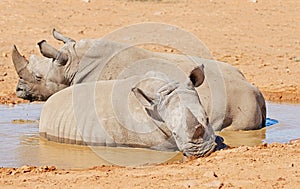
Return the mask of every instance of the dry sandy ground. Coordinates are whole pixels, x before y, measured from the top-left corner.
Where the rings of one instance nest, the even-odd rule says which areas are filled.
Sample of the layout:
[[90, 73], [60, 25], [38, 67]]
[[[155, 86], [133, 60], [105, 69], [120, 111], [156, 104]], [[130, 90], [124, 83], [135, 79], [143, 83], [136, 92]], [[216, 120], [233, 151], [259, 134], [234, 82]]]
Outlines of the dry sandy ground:
[[289, 145], [278, 144], [266, 145], [262, 145], [254, 147], [242, 147], [215, 152], [211, 156], [187, 161], [183, 163], [179, 162], [168, 165], [163, 165], [136, 167], [95, 167], [90, 169], [78, 170], [56, 170], [55, 167], [40, 167], [34, 168], [25, 166], [17, 169], [5, 168], [0, 169], [0, 187], [14, 188], [18, 187], [25, 188], [119, 188], [292, 188], [300, 188], [300, 143]]
[[77, 40], [83, 38], [98, 38], [121, 27], [142, 22], [161, 22], [178, 26], [194, 34], [205, 43], [212, 53], [215, 59], [227, 62], [238, 67], [248, 79], [262, 90], [266, 98], [273, 101], [286, 102], [300, 102], [300, 40], [299, 36], [300, 30], [300, 4], [298, 0], [258, 0], [258, 3], [252, 3], [247, 0], [168, 0], [158, 1], [150, 0], [142, 1], [114, 0], [110, 1], [102, 0], [93, 0], [89, 3], [85, 3], [79, 0], [51, 1], [39, 1], [1, 0], [0, 5], [1, 10], [0, 17], [0, 95], [2, 103], [19, 101], [15, 98], [14, 91], [18, 80], [11, 61], [11, 49], [13, 44], [17, 45], [22, 53], [27, 57], [32, 53], [39, 53], [36, 43], [44, 39], [58, 47], [62, 45], [52, 39], [51, 32], [53, 27]]
[[[27, 57], [32, 53], [39, 53], [36, 43], [44, 39], [58, 48], [62, 45], [52, 39], [51, 30], [55, 28], [77, 40], [83, 38], [98, 38], [121, 27], [142, 22], [161, 22], [178, 26], [194, 34], [206, 44], [211, 51], [215, 59], [227, 62], [238, 67], [252, 83], [260, 88], [267, 100], [300, 103], [300, 12], [300, 5], [299, 0], [259, 0], [256, 4], [247, 0], [168, 0], [156, 1], [96, 0], [86, 3], [79, 0], [52, 1], [48, 0], [39, 1], [11, 0], [0, 0], [0, 99], [1, 103], [18, 103], [23, 101], [15, 97], [14, 91], [18, 79], [11, 62], [11, 49], [13, 44], [17, 45], [21, 52]], [[152, 188], [210, 188], [295, 188], [300, 187], [300, 177], [299, 168], [300, 156], [299, 145], [282, 145], [260, 146], [249, 148], [245, 147], [217, 152], [208, 157], [177, 164], [130, 168], [105, 167], [88, 170], [56, 170], [49, 172], [44, 172], [46, 168], [36, 169], [24, 168], [26, 173], [19, 173], [10, 169], [1, 169], [0, 187], [49, 187], [64, 187], [119, 188], [145, 187]]]

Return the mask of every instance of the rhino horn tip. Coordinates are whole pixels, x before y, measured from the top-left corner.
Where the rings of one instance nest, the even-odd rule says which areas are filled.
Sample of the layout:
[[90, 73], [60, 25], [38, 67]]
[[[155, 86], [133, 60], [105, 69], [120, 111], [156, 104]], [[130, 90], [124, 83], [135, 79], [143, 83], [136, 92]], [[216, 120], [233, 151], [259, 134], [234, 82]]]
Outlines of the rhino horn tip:
[[14, 52], [20, 53], [19, 52], [16, 45], [14, 44], [12, 49], [14, 54]]
[[71, 42], [75, 42], [75, 40], [71, 38], [65, 36], [58, 32], [57, 32], [55, 28], [53, 28], [53, 32], [52, 33], [54, 38], [57, 40], [61, 41], [65, 43]]
[[23, 58], [24, 59], [26, 58], [20, 54], [15, 44], [13, 46], [12, 55], [13, 61]]
[[41, 46], [45, 41], [46, 43], [46, 40], [45, 40], [43, 40], [37, 43], [40, 48]]
[[55, 36], [57, 32], [55, 28], [53, 28], [52, 30], [52, 34], [55, 38]]
[[21, 71], [27, 66], [28, 62], [28, 61], [25, 57], [21, 55], [17, 49], [16, 45], [13, 45], [12, 56], [12, 60], [16, 70], [19, 75], [20, 75]]

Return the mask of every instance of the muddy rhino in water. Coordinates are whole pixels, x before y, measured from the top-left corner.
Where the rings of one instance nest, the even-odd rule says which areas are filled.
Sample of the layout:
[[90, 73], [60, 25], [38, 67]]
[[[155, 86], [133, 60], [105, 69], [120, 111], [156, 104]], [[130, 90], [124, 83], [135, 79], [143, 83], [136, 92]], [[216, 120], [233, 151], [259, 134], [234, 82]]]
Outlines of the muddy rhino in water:
[[[13, 47], [12, 57], [15, 68], [20, 78], [17, 86], [16, 93], [18, 97], [30, 100], [46, 100], [53, 94], [69, 86], [76, 84], [100, 80], [123, 79], [135, 75], [142, 75], [151, 70], [159, 71], [164, 73], [174, 80], [182, 82], [193, 68], [198, 65], [204, 65], [206, 81], [196, 89], [214, 130], [219, 131], [223, 129], [234, 130], [244, 130], [259, 129], [265, 126], [266, 114], [266, 110], [264, 97], [257, 88], [248, 82], [240, 71], [234, 67], [226, 63], [205, 59], [199, 57], [165, 53], [154, 52], [105, 39], [88, 39], [76, 41], [53, 30], [53, 36], [57, 39], [64, 42], [63, 47], [58, 50], [49, 45], [45, 40], [38, 43], [40, 50], [44, 57], [40, 57], [32, 54], [29, 61], [18, 52], [16, 46]], [[178, 74], [179, 69], [182, 73]]]
[[182, 83], [179, 83], [171, 80], [162, 73], [156, 72], [149, 72], [143, 76], [135, 76], [120, 80], [99, 81], [90, 83], [85, 83], [73, 86], [58, 92], [49, 98], [44, 105], [42, 110], [39, 128], [40, 134], [47, 139], [59, 142], [79, 144], [110, 146], [139, 147], [168, 151], [175, 150], [182, 151], [185, 155], [206, 156], [223, 145], [221, 140], [215, 136], [214, 132], [208, 121], [208, 117], [201, 103], [197, 93], [194, 87], [198, 87], [203, 83], [204, 77], [202, 70], [198, 67], [191, 72], [190, 79]]

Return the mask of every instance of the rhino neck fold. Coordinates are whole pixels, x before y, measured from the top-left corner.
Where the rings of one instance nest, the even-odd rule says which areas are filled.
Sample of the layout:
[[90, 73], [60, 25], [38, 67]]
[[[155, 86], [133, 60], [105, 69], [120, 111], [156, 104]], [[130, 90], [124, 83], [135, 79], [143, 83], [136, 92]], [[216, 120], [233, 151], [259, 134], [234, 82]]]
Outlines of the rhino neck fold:
[[78, 72], [78, 70], [80, 59], [77, 54], [75, 48], [75, 42], [72, 42], [71, 44], [72, 48], [67, 48], [68, 60], [67, 64], [64, 67], [64, 71], [65, 77], [68, 82], [68, 85], [72, 85], [75, 76]]

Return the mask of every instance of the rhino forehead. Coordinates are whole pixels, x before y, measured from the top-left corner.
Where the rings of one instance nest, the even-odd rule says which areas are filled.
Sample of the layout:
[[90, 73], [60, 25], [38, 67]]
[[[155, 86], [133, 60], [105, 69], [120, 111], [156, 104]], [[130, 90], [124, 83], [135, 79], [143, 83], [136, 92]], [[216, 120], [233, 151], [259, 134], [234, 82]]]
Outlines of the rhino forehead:
[[38, 73], [45, 76], [47, 74], [51, 67], [52, 59], [47, 58], [43, 57], [40, 57], [35, 55], [31, 55], [29, 59], [28, 69], [32, 71], [34, 73]]
[[197, 92], [195, 90], [186, 88], [182, 88], [181, 86], [178, 87], [174, 89], [176, 90], [169, 92], [171, 93], [164, 94], [163, 98], [161, 101], [160, 107], [169, 107], [170, 111], [171, 110], [177, 107], [177, 108], [182, 107], [187, 107], [190, 109], [195, 109], [195, 111], [199, 109], [199, 105], [201, 105]]
[[190, 110], [192, 114], [196, 116], [196, 118], [202, 125], [206, 125], [207, 123], [207, 115], [203, 107], [200, 102], [198, 95], [196, 91], [191, 89], [179, 87], [171, 93], [167, 95], [164, 96], [162, 100], [160, 100], [159, 109], [159, 111], [166, 122], [169, 122], [169, 124], [175, 126], [173, 127], [180, 126], [184, 126], [187, 122], [185, 114], [186, 109]]

